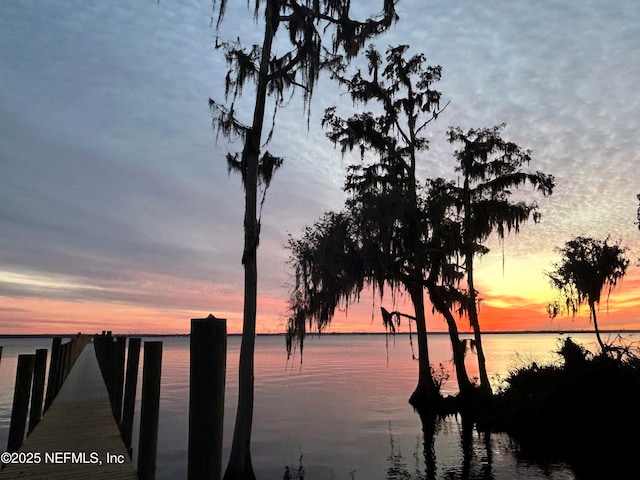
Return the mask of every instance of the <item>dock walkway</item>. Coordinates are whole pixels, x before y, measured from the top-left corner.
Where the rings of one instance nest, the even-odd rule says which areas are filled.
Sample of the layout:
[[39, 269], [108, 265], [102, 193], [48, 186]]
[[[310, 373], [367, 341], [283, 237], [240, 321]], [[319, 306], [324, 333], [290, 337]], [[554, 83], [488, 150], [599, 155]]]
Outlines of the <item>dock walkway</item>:
[[0, 473], [0, 480], [17, 478], [30, 480], [107, 479], [130, 480], [139, 479], [128, 455], [112, 412], [109, 396], [98, 365], [93, 344], [87, 344], [70, 372], [61, 390], [40, 422], [24, 442], [19, 451], [26, 453], [22, 457], [39, 463], [13, 463], [6, 466]]

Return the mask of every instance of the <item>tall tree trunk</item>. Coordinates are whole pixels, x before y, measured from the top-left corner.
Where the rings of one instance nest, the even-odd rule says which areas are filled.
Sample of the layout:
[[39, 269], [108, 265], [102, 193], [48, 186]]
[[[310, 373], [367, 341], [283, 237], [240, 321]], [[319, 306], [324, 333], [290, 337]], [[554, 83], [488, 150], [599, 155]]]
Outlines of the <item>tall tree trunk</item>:
[[[407, 287], [414, 307], [415, 313], [419, 355], [419, 373], [418, 384], [410, 399], [410, 404], [419, 409], [428, 409], [439, 399], [440, 395], [434, 381], [429, 359], [426, 322], [424, 296], [424, 289], [422, 285], [411, 285]], [[415, 118], [408, 114], [411, 141], [410, 156], [410, 165], [408, 171], [408, 203], [410, 210], [407, 235], [407, 242], [414, 256], [412, 263], [415, 267], [422, 263], [417, 254], [420, 249], [420, 244], [418, 204], [416, 186], [415, 134], [414, 130]], [[411, 98], [411, 85], [409, 85], [409, 98]], [[422, 272], [419, 278], [423, 278]]]
[[491, 387], [486, 368], [486, 362], [482, 344], [481, 332], [477, 310], [477, 300], [473, 277], [473, 253], [470, 248], [467, 248], [466, 259], [467, 278], [470, 298], [468, 313], [470, 323], [473, 329], [475, 345], [478, 361], [480, 380], [480, 388], [482, 392], [492, 395]]
[[444, 317], [448, 326], [449, 335], [452, 347], [454, 364], [456, 371], [456, 375], [459, 391], [462, 397], [468, 396], [472, 391], [472, 386], [467, 373], [465, 363], [465, 353], [464, 346], [460, 341], [459, 334], [455, 320], [448, 307], [437, 290], [438, 286], [432, 286], [429, 290], [431, 302], [438, 312], [440, 312]]
[[253, 471], [250, 451], [254, 400], [254, 357], [256, 326], [257, 296], [257, 251], [260, 227], [257, 217], [257, 201], [260, 147], [266, 100], [270, 58], [272, 44], [275, 33], [275, 24], [273, 20], [278, 11], [276, 1], [267, 0], [265, 11], [265, 30], [252, 127], [247, 134], [242, 155], [242, 165], [245, 170], [244, 184], [245, 190], [244, 245], [243, 259], [244, 271], [244, 306], [243, 331], [240, 350], [238, 404], [229, 462], [223, 480], [252, 480], [256, 477]]
[[246, 248], [243, 257], [245, 272], [245, 289], [243, 330], [239, 362], [238, 403], [233, 438], [229, 462], [224, 476], [224, 480], [256, 479], [252, 467], [250, 447], [251, 439], [254, 398], [254, 357], [256, 322], [257, 298], [257, 242], [258, 238], [256, 214], [256, 194], [250, 194], [250, 177], [257, 177], [256, 173], [249, 173], [258, 169], [247, 168], [247, 185], [245, 223], [245, 244], [250, 248]]
[[424, 294], [421, 286], [410, 286], [408, 289], [414, 307], [416, 322], [419, 362], [418, 384], [410, 399], [410, 403], [417, 408], [429, 408], [439, 397], [439, 393], [435, 385], [429, 360], [424, 302]]
[[600, 333], [597, 321], [595, 303], [591, 302], [590, 301], [589, 305], [594, 325], [594, 328], [598, 343], [599, 343], [602, 353], [607, 353], [607, 349], [600, 335]]
[[486, 362], [482, 345], [481, 333], [477, 309], [477, 301], [476, 292], [474, 284], [473, 265], [474, 254], [472, 229], [471, 224], [471, 194], [468, 173], [465, 175], [464, 188], [464, 246], [465, 264], [470, 300], [468, 308], [469, 321], [474, 333], [475, 346], [477, 355], [480, 379], [480, 391], [491, 396], [492, 392], [486, 369]]

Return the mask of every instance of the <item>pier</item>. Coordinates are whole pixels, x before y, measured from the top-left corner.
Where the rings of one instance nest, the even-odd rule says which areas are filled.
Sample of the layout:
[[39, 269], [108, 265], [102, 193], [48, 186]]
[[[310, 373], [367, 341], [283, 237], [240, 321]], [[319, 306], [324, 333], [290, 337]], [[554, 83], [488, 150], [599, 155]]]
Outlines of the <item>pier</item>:
[[14, 455], [18, 461], [7, 464], [0, 474], [1, 479], [25, 478], [34, 479], [78, 479], [89, 478], [133, 480], [138, 478], [113, 415], [109, 395], [98, 365], [93, 344], [90, 343], [83, 349], [58, 394], [42, 419]]
[[[42, 479], [122, 479], [155, 480], [163, 347], [162, 341], [141, 342], [141, 338], [129, 338], [128, 348], [125, 336], [103, 331], [101, 335], [89, 336], [79, 334], [65, 344], [59, 336], [53, 338], [45, 396], [47, 349], [38, 349], [35, 354], [18, 354], [15, 389], [7, 447], [1, 458], [0, 480], [18, 478], [35, 480]], [[222, 446], [226, 360], [226, 320], [210, 316], [193, 320], [190, 344], [189, 441], [187, 478], [201, 480], [219, 480], [221, 476]], [[140, 350], [143, 354], [139, 434], [135, 467], [131, 460], [133, 456], [132, 435]], [[26, 427], [28, 415], [30, 419], [28, 431]]]

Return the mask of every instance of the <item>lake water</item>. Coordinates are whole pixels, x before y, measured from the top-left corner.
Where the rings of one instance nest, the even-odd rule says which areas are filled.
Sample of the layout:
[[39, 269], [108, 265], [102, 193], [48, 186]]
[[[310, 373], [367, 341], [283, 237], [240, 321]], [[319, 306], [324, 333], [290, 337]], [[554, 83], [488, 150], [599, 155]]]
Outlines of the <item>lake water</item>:
[[[425, 435], [420, 419], [407, 401], [417, 382], [417, 362], [413, 360], [408, 336], [402, 335], [387, 339], [382, 335], [325, 335], [306, 339], [302, 365], [299, 354], [287, 361], [283, 336], [258, 336], [256, 346], [256, 389], [252, 452], [254, 469], [259, 479], [282, 479], [286, 465], [293, 471], [303, 467], [305, 480], [356, 480], [433, 478], [442, 479], [576, 479], [569, 466], [559, 463], [539, 464], [522, 457], [513, 441], [505, 434], [486, 435], [462, 426], [461, 418], [451, 417], [437, 424], [434, 433]], [[159, 480], [186, 479], [187, 464], [188, 418], [189, 337], [163, 337], [163, 367], [161, 389], [157, 476]], [[486, 334], [483, 339], [490, 377], [496, 389], [511, 369], [535, 361], [540, 364], [559, 361], [554, 352], [563, 334]], [[36, 348], [51, 348], [51, 339], [0, 339], [4, 347], [0, 368], [0, 450], [6, 445], [18, 353], [33, 353]], [[237, 371], [240, 337], [229, 337], [228, 349], [224, 436], [224, 466], [229, 453], [237, 400]], [[432, 335], [429, 340], [431, 362], [451, 370], [450, 349], [447, 335]], [[595, 345], [593, 334], [571, 334], [573, 338], [593, 350]], [[469, 352], [467, 360], [470, 377], [476, 376], [475, 355]], [[445, 394], [456, 393], [456, 382], [453, 374], [443, 389]]]

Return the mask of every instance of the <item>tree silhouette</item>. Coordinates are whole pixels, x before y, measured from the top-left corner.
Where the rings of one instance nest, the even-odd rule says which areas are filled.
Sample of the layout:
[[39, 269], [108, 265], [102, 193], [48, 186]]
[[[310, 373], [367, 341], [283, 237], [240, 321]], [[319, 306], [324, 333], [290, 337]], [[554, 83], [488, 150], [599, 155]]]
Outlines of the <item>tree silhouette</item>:
[[[407, 45], [387, 49], [384, 68], [381, 55], [373, 46], [367, 50], [368, 78], [359, 70], [352, 78], [336, 75], [347, 86], [354, 103], [373, 103], [383, 109], [381, 116], [369, 111], [344, 119], [338, 116], [335, 107], [327, 109], [323, 122], [330, 140], [341, 148], [342, 153], [356, 149], [360, 152], [362, 163], [349, 166], [345, 189], [349, 196], [344, 213], [329, 213], [312, 228], [306, 230], [302, 238], [289, 242], [297, 278], [292, 297], [293, 310], [288, 333], [301, 343], [306, 330], [305, 317], [320, 329], [329, 323], [341, 300], [347, 303], [357, 299], [365, 285], [373, 285], [382, 297], [387, 286], [395, 293], [401, 289], [408, 293], [414, 308], [414, 315], [383, 311], [384, 325], [393, 326], [391, 316], [415, 319], [417, 334], [419, 370], [418, 384], [411, 398], [413, 405], [428, 405], [439, 395], [431, 373], [427, 340], [424, 288], [428, 288], [433, 304], [444, 316], [449, 326], [459, 387], [463, 394], [471, 388], [466, 372], [456, 324], [439, 281], [446, 277], [444, 245], [448, 245], [443, 235], [447, 223], [442, 221], [443, 209], [435, 205], [439, 200], [436, 195], [426, 196], [416, 180], [417, 153], [428, 149], [428, 140], [420, 133], [440, 112], [440, 93], [431, 87], [440, 79], [441, 67], [425, 66], [425, 57], [421, 54], [405, 59]], [[364, 157], [375, 152], [375, 161]]]
[[[274, 107], [271, 118], [275, 121], [276, 111], [285, 103], [285, 93], [290, 90], [301, 89], [307, 108], [320, 72], [329, 66], [354, 57], [370, 38], [385, 31], [397, 18], [394, 0], [384, 0], [383, 12], [377, 17], [362, 21], [350, 19], [350, 0], [255, 0], [254, 5], [254, 19], [263, 21], [264, 33], [261, 45], [245, 48], [238, 42], [216, 42], [218, 47], [223, 49], [229, 68], [226, 78], [226, 98], [228, 106], [209, 99], [214, 127], [226, 137], [240, 137], [244, 142], [243, 152], [227, 155], [229, 170], [241, 173], [245, 193], [244, 246], [242, 261], [245, 273], [244, 317], [239, 367], [239, 390], [238, 407], [229, 462], [224, 479], [255, 479], [251, 463], [250, 444], [253, 414], [255, 333], [257, 292], [257, 271], [256, 260], [260, 226], [258, 215], [259, 186], [263, 186], [262, 199], [274, 172], [283, 160], [263, 149], [271, 136], [273, 127], [263, 142], [264, 121], [267, 97], [272, 97]], [[236, 116], [235, 102], [248, 82], [256, 86], [252, 120], [245, 122]], [[213, 1], [218, 13], [217, 26], [219, 27], [225, 15], [227, 0]], [[275, 53], [275, 41], [285, 53]], [[330, 39], [330, 49], [323, 45]]]
[[292, 316], [288, 321], [287, 336], [288, 349], [290, 354], [294, 339], [298, 341], [303, 350], [307, 320], [321, 331], [330, 323], [336, 309], [343, 303], [347, 307], [353, 301], [357, 300], [364, 287], [367, 276], [366, 270], [367, 266], [362, 260], [362, 253], [353, 229], [353, 224], [347, 212], [328, 212], [311, 227], [306, 227], [301, 237], [297, 239], [290, 237], [288, 244], [291, 254], [291, 261], [295, 270], [295, 284], [290, 300]]
[[370, 163], [353, 165], [349, 169], [345, 189], [350, 196], [346, 207], [356, 213], [357, 230], [366, 252], [366, 261], [371, 267], [371, 279], [383, 295], [385, 283], [395, 290], [403, 287], [409, 295], [414, 308], [417, 336], [419, 370], [417, 387], [411, 397], [413, 405], [421, 405], [432, 402], [438, 395], [431, 373], [428, 348], [423, 281], [427, 271], [428, 261], [424, 251], [425, 220], [422, 216], [416, 176], [417, 153], [428, 149], [428, 140], [420, 133], [440, 112], [440, 92], [433, 89], [433, 84], [440, 80], [441, 67], [425, 66], [426, 58], [420, 54], [404, 58], [409, 46], [402, 45], [387, 49], [384, 68], [381, 54], [373, 46], [367, 50], [368, 78], [359, 71], [351, 78], [342, 78], [354, 102], [367, 105], [372, 102], [384, 110], [380, 116], [370, 111], [357, 114], [345, 120], [337, 115], [335, 109], [328, 109], [323, 120], [329, 139], [344, 152], [357, 148], [363, 160], [366, 152], [375, 152], [377, 158]]
[[464, 258], [464, 264], [469, 300], [465, 306], [473, 332], [478, 359], [481, 389], [490, 395], [491, 389], [487, 373], [478, 314], [478, 300], [474, 277], [474, 258], [489, 251], [483, 243], [495, 232], [501, 240], [511, 231], [518, 233], [521, 226], [532, 217], [536, 223], [540, 216], [536, 202], [515, 202], [511, 200], [512, 190], [521, 186], [529, 184], [546, 196], [551, 194], [554, 186], [553, 176], [537, 172], [533, 173], [523, 170], [523, 166], [530, 162], [530, 152], [523, 150], [515, 144], [502, 139], [501, 135], [505, 124], [490, 128], [480, 129], [471, 129], [465, 133], [459, 128], [451, 128], [448, 134], [450, 143], [462, 143], [462, 148], [453, 152], [457, 162], [456, 170], [462, 176], [462, 186], [454, 187], [455, 205], [461, 227], [461, 252]]
[[[549, 278], [553, 287], [559, 290], [564, 298], [565, 305], [568, 312], [575, 316], [582, 304], [587, 304], [598, 342], [603, 353], [608, 353], [607, 347], [602, 340], [598, 326], [596, 305], [600, 302], [602, 291], [606, 290], [608, 299], [613, 289], [624, 276], [630, 261], [623, 255], [628, 249], [617, 243], [610, 245], [607, 239], [601, 240], [590, 237], [578, 236], [565, 243], [564, 247], [555, 249], [557, 253], [561, 254], [561, 260], [553, 265], [554, 269], [546, 274]], [[554, 302], [549, 306], [548, 311], [553, 318], [559, 311], [559, 302]]]

